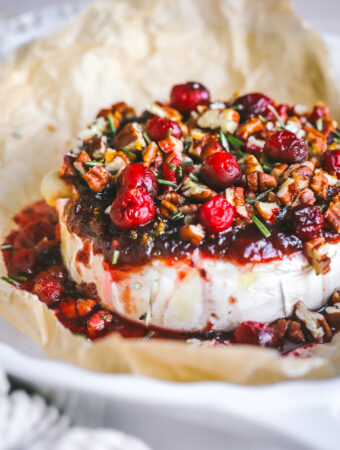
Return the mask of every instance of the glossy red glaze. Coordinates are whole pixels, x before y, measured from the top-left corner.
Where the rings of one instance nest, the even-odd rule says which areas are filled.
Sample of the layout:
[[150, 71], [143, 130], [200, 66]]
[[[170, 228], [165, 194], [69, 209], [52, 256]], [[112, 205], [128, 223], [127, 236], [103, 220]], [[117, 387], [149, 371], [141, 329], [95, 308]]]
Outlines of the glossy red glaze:
[[242, 173], [238, 163], [228, 152], [215, 152], [209, 156], [204, 160], [201, 168], [200, 175], [207, 185], [217, 191], [221, 191], [226, 188], [232, 185], [241, 177]]
[[180, 84], [173, 86], [170, 97], [171, 105], [182, 113], [188, 113], [192, 111], [196, 110], [199, 105], [207, 105], [210, 100], [210, 94], [207, 88], [201, 84], [197, 82], [188, 82], [184, 84]]

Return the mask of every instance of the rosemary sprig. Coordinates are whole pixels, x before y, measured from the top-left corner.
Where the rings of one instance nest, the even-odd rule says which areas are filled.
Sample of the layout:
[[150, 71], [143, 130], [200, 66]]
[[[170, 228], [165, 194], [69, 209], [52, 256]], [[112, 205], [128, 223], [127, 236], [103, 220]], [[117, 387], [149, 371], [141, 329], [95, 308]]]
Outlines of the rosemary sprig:
[[10, 277], [2, 276], [1, 279], [11, 284], [12, 284], [17, 287], [20, 286], [20, 283], [14, 279]]
[[146, 319], [147, 313], [146, 312], [142, 314], [139, 318], [139, 320], [145, 320]]
[[25, 276], [21, 276], [17, 275], [19, 276], [12, 276], [13, 279], [20, 281], [27, 281], [27, 277]]
[[116, 132], [116, 129], [113, 123], [112, 117], [109, 114], [107, 121], [108, 119], [109, 131], [113, 134], [117, 133]]
[[228, 141], [226, 137], [221, 128], [220, 127], [219, 135], [219, 139], [222, 146], [228, 153], [230, 153], [230, 149]]
[[181, 164], [182, 168], [183, 167], [193, 166], [194, 165], [192, 160], [190, 161], [186, 161], [182, 163]]
[[145, 340], [149, 340], [155, 333], [155, 331], [151, 330], [153, 331], [151, 331], [141, 339]]
[[152, 143], [151, 142], [151, 140], [148, 134], [146, 133], [148, 132], [143, 132], [143, 136], [147, 143], [148, 144]]
[[258, 219], [255, 215], [251, 216], [251, 219], [255, 225], [264, 236], [266, 238], [268, 238], [271, 234], [271, 233], [266, 226], [262, 223], [260, 219]]
[[263, 165], [263, 169], [266, 173], [270, 173], [274, 167], [275, 167], [273, 163], [265, 162]]
[[117, 264], [119, 257], [120, 252], [118, 250], [114, 250], [112, 259], [112, 263], [113, 265]]
[[264, 191], [258, 195], [255, 199], [246, 199], [246, 202], [252, 204], [254, 204], [262, 199], [270, 192], [274, 190], [274, 188], [271, 188]]
[[321, 132], [323, 128], [323, 123], [322, 118], [318, 118], [316, 122], [316, 126], [317, 130]]
[[170, 126], [166, 135], [166, 138], [170, 137], [172, 133], [172, 129]]
[[244, 142], [235, 137], [231, 135], [227, 135], [227, 139], [230, 145], [231, 145], [236, 148], [238, 148], [242, 146], [244, 146]]
[[103, 162], [97, 161], [86, 161], [85, 164], [87, 166], [92, 167], [100, 165], [103, 166], [104, 164]]
[[121, 151], [127, 155], [128, 156], [135, 160], [136, 158], [135, 152], [134, 154], [133, 152], [128, 150], [121, 149], [118, 151]]
[[181, 179], [183, 176], [183, 169], [181, 165], [179, 166], [178, 167], [178, 175]]
[[5, 243], [1, 245], [1, 249], [4, 250], [11, 249], [12, 247], [13, 246], [9, 243]]
[[197, 176], [195, 174], [191, 173], [189, 175], [189, 179], [190, 177], [193, 181], [198, 182], [199, 181]]
[[334, 130], [333, 133], [334, 134], [339, 138], [340, 138], [340, 131], [338, 130]]
[[287, 129], [287, 128], [282, 119], [279, 115], [276, 110], [272, 105], [268, 105], [267, 107], [272, 111], [280, 125], [281, 128], [285, 130]]
[[84, 339], [87, 339], [86, 335], [80, 333], [74, 332], [73, 334], [76, 336], [80, 337]]
[[176, 183], [171, 181], [166, 180], [159, 178], [157, 179], [160, 184], [172, 186], [176, 186]]
[[175, 214], [171, 217], [170, 221], [171, 220], [173, 221], [182, 219], [184, 217], [183, 213], [179, 212]]

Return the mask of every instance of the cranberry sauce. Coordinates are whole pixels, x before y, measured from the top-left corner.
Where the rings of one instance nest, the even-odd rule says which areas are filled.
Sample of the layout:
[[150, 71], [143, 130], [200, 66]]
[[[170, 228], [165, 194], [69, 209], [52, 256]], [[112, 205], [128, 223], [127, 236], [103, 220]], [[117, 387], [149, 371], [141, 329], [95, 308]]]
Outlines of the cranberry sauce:
[[[115, 331], [125, 338], [161, 338], [181, 340], [196, 339], [210, 342], [212, 346], [219, 344], [243, 343], [277, 348], [285, 353], [313, 342], [312, 335], [294, 320], [281, 319], [270, 325], [250, 321], [242, 323], [233, 333], [209, 330], [199, 333], [182, 333], [156, 329], [133, 323], [104, 308], [100, 304], [95, 285], [82, 283], [78, 285], [70, 279], [62, 262], [56, 211], [41, 201], [22, 209], [13, 219], [19, 227], [8, 235], [1, 247], [8, 274], [4, 279], [18, 288], [33, 293], [54, 312], [62, 324], [75, 334], [93, 340]], [[111, 223], [103, 213], [94, 213], [96, 208], [105, 209], [105, 198], [96, 196], [88, 200], [86, 208], [85, 196], [81, 196], [79, 200], [70, 206], [70, 217], [77, 215], [78, 220], [73, 222], [73, 226], [78, 226], [77, 231], [99, 237], [96, 241], [97, 248], [105, 251], [105, 233], [114, 233], [125, 245], [126, 250], [123, 254], [124, 261], [130, 261], [128, 249], [138, 256], [139, 262], [153, 254], [167, 254], [173, 245], [177, 255], [187, 255], [190, 251], [190, 247], [183, 247], [175, 237], [179, 227], [174, 224], [169, 235], [157, 237], [151, 254], [147, 254], [140, 245], [133, 246], [134, 240], [125, 233], [118, 233], [113, 230]], [[246, 234], [223, 235], [217, 240], [211, 240], [212, 250], [205, 246], [204, 251], [210, 254], [217, 249], [222, 252], [223, 245], [227, 245], [232, 256], [242, 254], [244, 260], [257, 260], [270, 259], [293, 249], [299, 249], [298, 239], [279, 232], [267, 243], [257, 235], [257, 231], [251, 227]], [[94, 220], [88, 221], [89, 210], [93, 213]], [[240, 262], [240, 255], [235, 259]], [[144, 233], [149, 229], [145, 226]]]

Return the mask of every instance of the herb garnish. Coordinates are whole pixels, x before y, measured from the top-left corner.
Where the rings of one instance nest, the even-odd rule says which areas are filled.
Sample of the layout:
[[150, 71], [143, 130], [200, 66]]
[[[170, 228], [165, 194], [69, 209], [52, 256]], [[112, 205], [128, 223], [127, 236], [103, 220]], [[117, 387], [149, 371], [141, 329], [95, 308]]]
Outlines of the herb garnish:
[[151, 140], [148, 134], [146, 133], [148, 132], [143, 132], [143, 136], [147, 143], [148, 144], [152, 143], [151, 142]]
[[158, 178], [157, 181], [161, 184], [173, 186], [176, 186], [176, 183], [175, 182], [162, 179]]
[[146, 319], [147, 313], [146, 312], [142, 314], [139, 318], [139, 320], [145, 320]]
[[170, 137], [172, 133], [172, 129], [170, 126], [166, 135], [166, 138]]
[[242, 146], [244, 146], [244, 142], [235, 137], [231, 135], [228, 135], [226, 136], [228, 141], [233, 147], [238, 148]]
[[83, 338], [83, 339], [87, 339], [87, 336], [83, 334], [75, 332], [73, 334], [76, 336]]
[[247, 198], [246, 201], [248, 203], [253, 204], [259, 201], [265, 197], [268, 193], [274, 190], [274, 188], [269, 188], [258, 195], [255, 199]]
[[219, 135], [219, 139], [222, 146], [229, 154], [230, 152], [230, 150], [227, 138], [226, 137], [221, 128], [220, 127]]
[[266, 173], [270, 173], [275, 166], [273, 163], [265, 162], [263, 165], [263, 169]]
[[145, 340], [149, 340], [155, 333], [155, 331], [151, 330], [153, 331], [151, 331], [141, 339]]
[[323, 128], [323, 123], [322, 118], [318, 118], [316, 121], [316, 126], [317, 130], [321, 132]]
[[182, 219], [184, 217], [183, 213], [179, 212], [175, 214], [169, 219], [172, 220], [173, 220], [173, 221]]
[[4, 250], [11, 249], [12, 247], [13, 246], [9, 243], [5, 243], [1, 245], [1, 249]]
[[199, 181], [197, 176], [195, 174], [191, 173], [189, 175], [189, 179], [190, 177], [193, 181], [198, 182]]
[[118, 250], [114, 250], [112, 259], [112, 263], [113, 265], [117, 264], [119, 257], [120, 252]]
[[9, 277], [3, 276], [2, 275], [1, 279], [7, 282], [12, 284], [17, 287], [21, 285], [20, 284], [18, 280], [17, 282], [15, 279]]
[[272, 235], [271, 234], [271, 233], [266, 226], [262, 223], [260, 219], [259, 220], [255, 215], [251, 216], [251, 219], [255, 225], [264, 236], [266, 238], [267, 238]]
[[108, 121], [109, 129], [112, 134], [115, 134], [116, 133], [116, 129], [113, 123], [112, 117], [109, 115], [107, 119]]
[[100, 165], [103, 166], [104, 164], [103, 162], [97, 161], [86, 161], [85, 164], [87, 166], [92, 167]]
[[281, 128], [285, 130], [287, 129], [287, 128], [282, 119], [279, 115], [276, 109], [271, 105], [267, 105], [268, 108], [272, 111], [280, 125]]

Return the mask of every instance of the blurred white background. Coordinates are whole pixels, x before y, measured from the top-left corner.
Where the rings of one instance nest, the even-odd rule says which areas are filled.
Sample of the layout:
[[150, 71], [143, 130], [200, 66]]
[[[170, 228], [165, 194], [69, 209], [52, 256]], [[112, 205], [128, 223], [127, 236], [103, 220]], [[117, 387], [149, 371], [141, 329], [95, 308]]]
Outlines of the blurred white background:
[[[334, 34], [340, 34], [340, 0], [292, 0], [298, 13], [319, 31]], [[89, 3], [91, 0], [65, 0], [67, 1], [57, 0], [0, 0], [0, 16], [4, 18], [13, 16], [32, 9], [37, 9], [55, 4], [66, 3]]]

